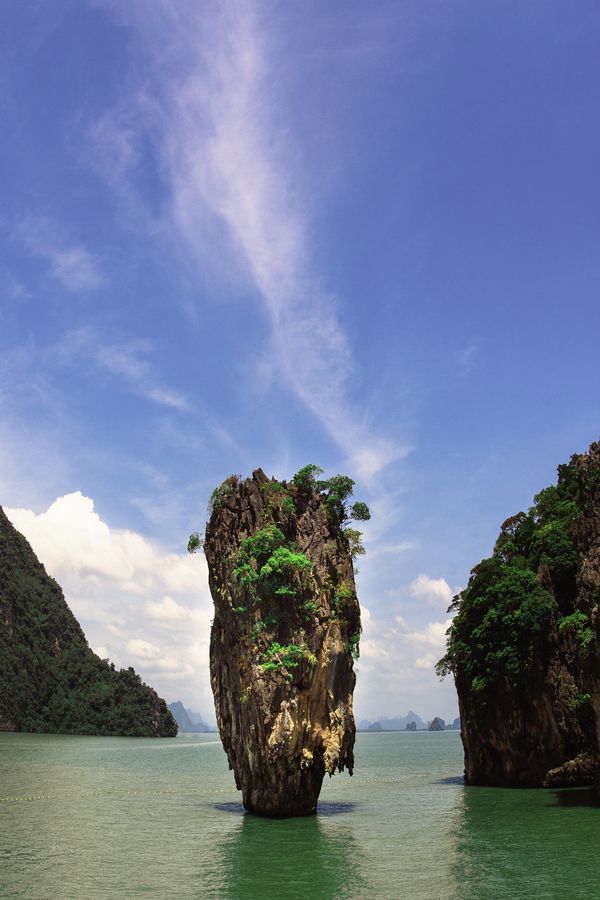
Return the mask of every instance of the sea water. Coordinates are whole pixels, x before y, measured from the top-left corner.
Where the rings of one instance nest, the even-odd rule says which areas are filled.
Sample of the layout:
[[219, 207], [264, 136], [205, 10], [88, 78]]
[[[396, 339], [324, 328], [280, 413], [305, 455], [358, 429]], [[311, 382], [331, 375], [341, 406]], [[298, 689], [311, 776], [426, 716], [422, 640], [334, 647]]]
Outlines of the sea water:
[[324, 783], [317, 817], [270, 821], [245, 814], [217, 735], [182, 735], [175, 739], [142, 739], [0, 734], [0, 897], [89, 899], [143, 897], [164, 898], [316, 898], [460, 898], [465, 900], [600, 897], [600, 812], [589, 790], [515, 790], [465, 787], [462, 782], [462, 751], [458, 732], [358, 734], [355, 776], [337, 775]]

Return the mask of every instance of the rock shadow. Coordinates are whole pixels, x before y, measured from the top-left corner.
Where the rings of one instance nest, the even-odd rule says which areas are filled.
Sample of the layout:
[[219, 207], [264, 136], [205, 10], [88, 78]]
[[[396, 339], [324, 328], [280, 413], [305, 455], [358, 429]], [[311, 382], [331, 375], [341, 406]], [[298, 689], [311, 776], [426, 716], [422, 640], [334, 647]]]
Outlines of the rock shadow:
[[551, 790], [556, 802], [549, 803], [548, 806], [557, 808], [561, 807], [565, 808], [580, 807], [600, 807], [600, 801], [594, 789], [590, 787], [574, 788], [557, 789]]
[[[329, 817], [341, 815], [349, 813], [355, 810], [358, 804], [356, 802], [344, 801], [320, 801], [317, 807], [316, 817]], [[231, 801], [229, 802], [218, 802], [211, 804], [212, 808], [219, 811], [241, 816], [247, 815], [256, 818], [264, 818], [254, 816], [246, 811], [240, 802]], [[291, 819], [299, 817], [288, 817]]]
[[353, 801], [320, 801], [317, 807], [317, 817], [322, 816], [328, 817], [340, 815], [352, 812], [357, 808], [358, 803]]
[[212, 808], [219, 811], [226, 812], [238, 815], [245, 815], [246, 811], [241, 803], [233, 801], [231, 802], [218, 802], [211, 804]]

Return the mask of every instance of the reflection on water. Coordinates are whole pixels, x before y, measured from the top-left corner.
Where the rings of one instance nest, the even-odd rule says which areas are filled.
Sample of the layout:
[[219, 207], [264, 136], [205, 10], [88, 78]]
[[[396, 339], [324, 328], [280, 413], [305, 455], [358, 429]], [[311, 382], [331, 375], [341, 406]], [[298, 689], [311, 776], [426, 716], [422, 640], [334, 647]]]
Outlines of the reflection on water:
[[599, 896], [600, 860], [592, 845], [600, 827], [597, 804], [590, 802], [590, 791], [584, 790], [509, 789], [505, 788], [465, 787], [454, 868], [454, 883], [464, 885], [460, 896], [466, 900], [498, 900], [508, 898], [584, 898], [594, 900]]
[[589, 787], [578, 789], [565, 789], [553, 790], [551, 793], [555, 800], [555, 805], [572, 807], [575, 806], [600, 807], [600, 800], [595, 790]]
[[283, 820], [272, 820], [241, 814], [233, 829], [224, 837], [216, 848], [223, 874], [222, 896], [247, 900], [264, 900], [269, 897], [300, 898], [318, 897], [326, 900], [361, 896], [363, 885], [361, 877], [361, 854], [351, 826], [346, 821], [342, 824], [337, 822], [334, 807], [338, 807], [338, 812], [345, 812], [350, 804], [323, 804], [325, 815]]
[[242, 898], [388, 900], [568, 900], [600, 897], [600, 856], [596, 851], [600, 812], [590, 790], [512, 790], [466, 787], [461, 783], [462, 753], [458, 733], [359, 734], [355, 777], [337, 776], [324, 784], [317, 817], [272, 821], [245, 815], [222, 749], [212, 736], [193, 735], [164, 740], [0, 734], [0, 897], [61, 898], [116, 900], [138, 896], [184, 900]]

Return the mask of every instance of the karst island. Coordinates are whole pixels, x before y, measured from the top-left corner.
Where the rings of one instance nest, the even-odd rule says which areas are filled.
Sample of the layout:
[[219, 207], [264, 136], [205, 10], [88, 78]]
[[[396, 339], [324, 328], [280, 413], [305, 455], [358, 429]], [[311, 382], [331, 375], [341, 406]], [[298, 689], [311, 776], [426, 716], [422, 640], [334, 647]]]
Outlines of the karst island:
[[[355, 729], [352, 701], [355, 682], [354, 661], [358, 656], [361, 627], [352, 560], [363, 551], [360, 532], [351, 526], [351, 520], [369, 519], [369, 508], [361, 501], [350, 504], [354, 482], [346, 475], [320, 481], [321, 469], [309, 464], [287, 482], [269, 478], [258, 468], [248, 480], [231, 475], [212, 495], [204, 545], [215, 612], [210, 643], [210, 672], [219, 732], [245, 808], [253, 814], [277, 818], [315, 814], [324, 775], [346, 769], [353, 774]], [[190, 537], [190, 551], [201, 545], [196, 533]]]
[[455, 598], [452, 608], [457, 612], [449, 629], [446, 655], [438, 664], [439, 675], [454, 674], [459, 700], [465, 758], [465, 779], [468, 784], [530, 786], [579, 786], [594, 783], [600, 796], [600, 679], [598, 627], [600, 595], [600, 442], [592, 443], [587, 453], [573, 455], [569, 463], [558, 466], [558, 481], [535, 496], [533, 506], [526, 512], [519, 512], [503, 523], [491, 557], [480, 562], [472, 571], [467, 587]]

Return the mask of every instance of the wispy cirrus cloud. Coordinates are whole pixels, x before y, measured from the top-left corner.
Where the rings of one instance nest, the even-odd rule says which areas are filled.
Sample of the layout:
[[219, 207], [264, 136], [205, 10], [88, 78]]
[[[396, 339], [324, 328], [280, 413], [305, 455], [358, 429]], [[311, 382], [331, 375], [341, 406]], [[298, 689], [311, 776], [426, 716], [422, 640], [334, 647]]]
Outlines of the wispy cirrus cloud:
[[454, 355], [460, 376], [467, 376], [478, 366], [481, 347], [481, 341], [477, 340], [468, 344]]
[[341, 448], [356, 475], [366, 480], [406, 453], [406, 448], [372, 429], [350, 400], [349, 384], [355, 372], [352, 350], [341, 320], [340, 303], [325, 290], [310, 258], [314, 234], [306, 200], [298, 186], [302, 179], [297, 162], [298, 150], [289, 138], [285, 107], [276, 93], [277, 70], [285, 61], [277, 57], [263, 10], [251, 0], [208, 5], [201, 9], [191, 3], [172, 4], [166, 0], [153, 4], [151, 16], [146, 7], [133, 2], [127, 9], [109, 4], [114, 13], [135, 27], [151, 57], [155, 101], [148, 103], [148, 90], [138, 85], [130, 96], [130, 108], [116, 110], [113, 123], [106, 116], [93, 132], [104, 154], [112, 152], [123, 170], [136, 165], [135, 132], [142, 120], [158, 151], [171, 195], [170, 217], [193, 256], [203, 262], [218, 246], [220, 257], [226, 250], [255, 288], [271, 323], [273, 352], [277, 370]]
[[91, 358], [98, 366], [128, 382], [132, 390], [151, 401], [180, 413], [191, 412], [191, 407], [188, 401], [182, 394], [163, 385], [158, 379], [148, 358], [152, 350], [151, 342], [141, 339], [125, 342], [110, 342], [105, 340], [92, 329], [87, 326], [67, 333], [62, 340], [59, 350], [60, 355], [67, 359]]
[[73, 293], [81, 293], [97, 289], [105, 283], [105, 278], [99, 258], [88, 250], [82, 243], [69, 241], [60, 231], [56, 224], [43, 217], [33, 218], [29, 217], [23, 221], [17, 233], [28, 252], [33, 256], [47, 263], [49, 275]]

